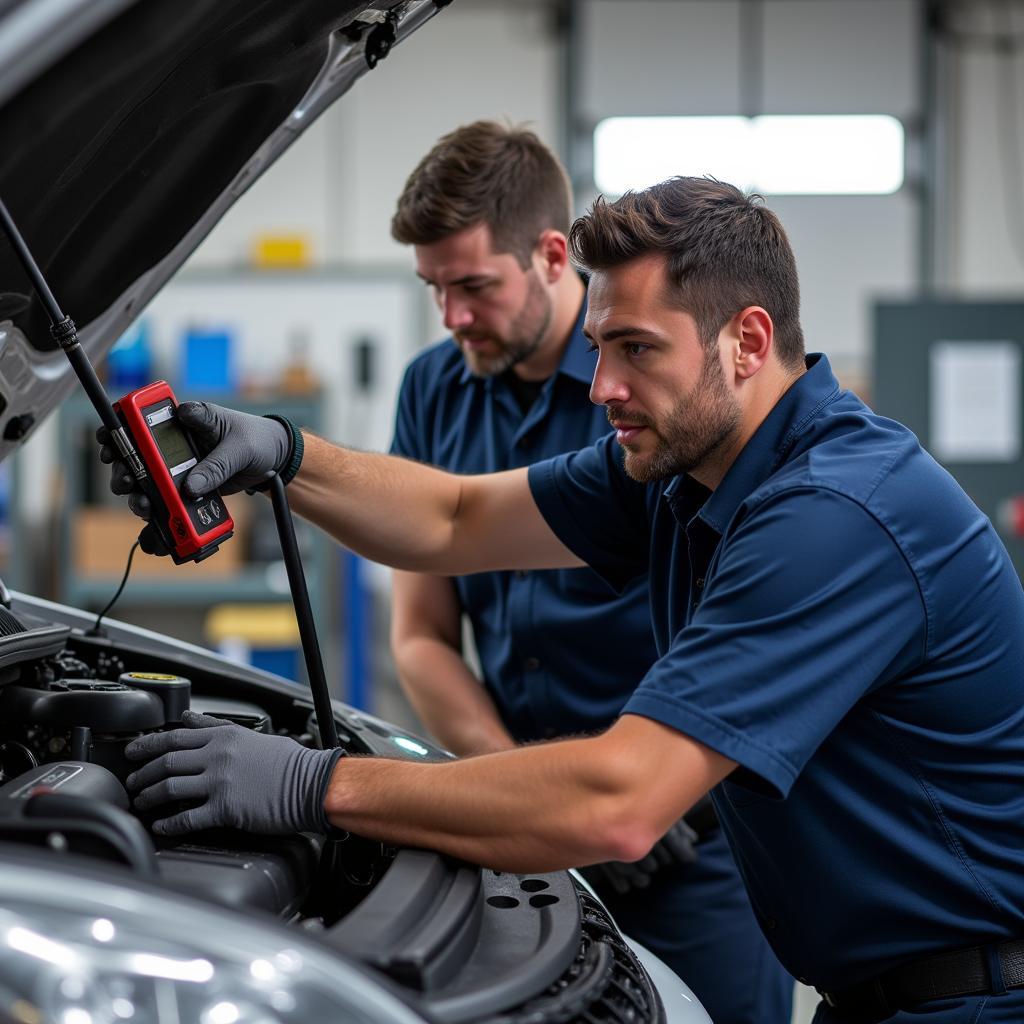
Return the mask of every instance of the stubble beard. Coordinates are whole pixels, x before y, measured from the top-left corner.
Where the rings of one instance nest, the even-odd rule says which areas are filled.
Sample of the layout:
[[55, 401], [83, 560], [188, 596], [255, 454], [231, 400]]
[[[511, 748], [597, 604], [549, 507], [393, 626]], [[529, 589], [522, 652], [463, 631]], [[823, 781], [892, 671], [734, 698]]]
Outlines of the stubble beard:
[[[738, 430], [741, 420], [741, 412], [737, 401], [727, 388], [723, 371], [715, 350], [705, 353], [700, 377], [690, 392], [681, 398], [662, 424], [656, 425], [649, 417], [629, 413], [625, 418], [629, 423], [648, 427], [658, 440], [651, 454], [643, 455], [624, 446], [624, 469], [632, 479], [645, 484], [692, 472], [706, 465], [725, 448]], [[609, 409], [610, 418], [619, 411]]]
[[487, 336], [497, 348], [497, 352], [491, 354], [462, 349], [463, 357], [470, 372], [479, 377], [493, 377], [505, 372], [531, 356], [538, 351], [549, 329], [553, 315], [552, 301], [544, 289], [535, 272], [531, 270], [528, 276], [529, 280], [527, 293], [522, 306], [510, 325], [507, 337], [502, 338], [492, 334]]

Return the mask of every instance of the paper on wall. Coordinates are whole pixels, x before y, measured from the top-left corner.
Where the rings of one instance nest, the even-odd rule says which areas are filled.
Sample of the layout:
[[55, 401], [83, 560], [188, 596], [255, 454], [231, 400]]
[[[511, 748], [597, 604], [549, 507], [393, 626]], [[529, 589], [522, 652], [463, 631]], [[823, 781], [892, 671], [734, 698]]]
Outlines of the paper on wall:
[[1021, 347], [1013, 341], [942, 341], [932, 346], [930, 362], [930, 448], [935, 458], [945, 462], [1011, 462], [1019, 459], [1021, 443]]

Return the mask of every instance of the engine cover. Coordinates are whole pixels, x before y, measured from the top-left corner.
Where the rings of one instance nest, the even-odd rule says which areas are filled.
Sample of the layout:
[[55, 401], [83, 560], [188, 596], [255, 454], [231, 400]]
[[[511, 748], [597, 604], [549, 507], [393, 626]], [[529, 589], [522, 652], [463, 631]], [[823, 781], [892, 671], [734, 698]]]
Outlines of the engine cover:
[[128, 796], [122, 785], [114, 775], [101, 766], [75, 761], [68, 761], [37, 766], [0, 786], [0, 819], [21, 814], [23, 806], [31, 795], [41, 789], [109, 804], [126, 811], [129, 806]]
[[164, 705], [159, 696], [118, 683], [84, 679], [59, 680], [46, 690], [11, 684], [0, 691], [0, 721], [39, 725], [55, 731], [85, 726], [102, 733], [134, 733], [163, 727], [166, 720]]

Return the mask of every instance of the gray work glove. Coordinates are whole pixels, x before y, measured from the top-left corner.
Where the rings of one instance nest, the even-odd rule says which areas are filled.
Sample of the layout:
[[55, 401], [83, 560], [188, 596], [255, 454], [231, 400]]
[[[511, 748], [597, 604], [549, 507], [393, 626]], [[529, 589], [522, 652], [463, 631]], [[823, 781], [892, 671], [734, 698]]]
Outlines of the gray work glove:
[[[204, 402], [184, 402], [178, 406], [178, 418], [190, 434], [204, 458], [188, 473], [183, 486], [188, 497], [198, 497], [212, 490], [218, 490], [225, 495], [260, 486], [266, 482], [269, 473], [283, 471], [292, 457], [291, 431], [277, 419], [249, 414]], [[116, 450], [105, 427], [100, 427], [96, 435], [101, 445], [100, 460], [111, 465], [111, 490], [115, 495], [129, 495], [128, 505], [136, 515], [147, 520], [151, 515], [150, 502], [136, 487], [134, 478]]]
[[588, 870], [588, 874], [592, 872], [594, 878], [605, 881], [621, 896], [633, 889], [643, 889], [650, 885], [652, 876], [662, 868], [672, 865], [688, 865], [697, 861], [698, 853], [696, 847], [698, 835], [681, 817], [654, 846], [646, 857], [635, 863], [612, 861], [599, 864]]
[[127, 787], [134, 795], [134, 807], [141, 812], [172, 801], [202, 802], [156, 822], [151, 826], [156, 834], [171, 835], [225, 826], [264, 835], [281, 835], [304, 831], [326, 832], [329, 828], [324, 805], [327, 787], [342, 750], [312, 750], [284, 736], [261, 734], [217, 718], [188, 711], [181, 716], [184, 728], [146, 735], [129, 743], [124, 752], [130, 761], [147, 762], [128, 778]]

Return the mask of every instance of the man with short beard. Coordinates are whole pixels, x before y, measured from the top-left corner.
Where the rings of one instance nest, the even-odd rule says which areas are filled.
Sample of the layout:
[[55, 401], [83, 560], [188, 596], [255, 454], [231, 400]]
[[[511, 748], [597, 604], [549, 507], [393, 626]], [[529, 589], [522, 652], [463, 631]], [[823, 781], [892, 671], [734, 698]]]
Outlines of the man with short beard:
[[[228, 725], [189, 720], [184, 728], [132, 741], [125, 754], [144, 765], [127, 781], [143, 810], [183, 796], [204, 803], [160, 820], [153, 827], [167, 834], [241, 821], [268, 832], [330, 824], [380, 840], [435, 849], [496, 869], [518, 872], [643, 857], [672, 823], [710, 789], [764, 933], [786, 969], [823, 992], [815, 1024], [1019, 1024], [1024, 1018], [1024, 589], [993, 526], [906, 427], [878, 415], [837, 383], [824, 354], [804, 354], [795, 258], [777, 216], [725, 182], [679, 177], [594, 207], [570, 231], [571, 250], [592, 270], [584, 330], [599, 352], [590, 397], [610, 410], [617, 430], [586, 449], [501, 473], [462, 476], [388, 456], [347, 450], [274, 421], [198, 404], [186, 416], [211, 451], [183, 483], [189, 494], [251, 486], [272, 469], [294, 474], [292, 508], [361, 554], [402, 569], [439, 574], [591, 565], [617, 588], [646, 571], [658, 658], [606, 732], [436, 764], [345, 757]], [[132, 489], [124, 464], [114, 468], [115, 490]]]
[[[443, 136], [412, 172], [397, 203], [391, 234], [414, 249], [417, 274], [431, 291], [451, 336], [415, 357], [406, 373], [400, 393], [392, 452], [457, 473], [485, 473], [527, 466], [541, 459], [587, 446], [610, 431], [605, 411], [588, 400], [595, 359], [581, 331], [586, 285], [568, 261], [566, 243], [571, 207], [568, 178], [555, 157], [532, 132], [479, 121]], [[393, 575], [391, 646], [401, 683], [423, 723], [442, 744], [459, 755], [489, 754], [529, 742], [606, 730], [656, 658], [644, 575], [631, 582], [620, 595], [589, 568], [551, 571], [480, 573], [455, 578], [401, 571]], [[725, 840], [708, 806], [691, 820], [703, 837], [694, 847], [682, 821], [641, 865], [610, 864], [584, 871], [624, 931], [662, 957], [693, 989], [717, 1024], [789, 1024], [793, 984], [769, 950], [754, 918]], [[462, 614], [470, 621], [482, 672], [479, 680], [462, 657]], [[719, 969], [728, 959], [740, 966], [727, 976]], [[689, 411], [679, 410], [683, 430]]]

